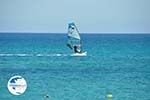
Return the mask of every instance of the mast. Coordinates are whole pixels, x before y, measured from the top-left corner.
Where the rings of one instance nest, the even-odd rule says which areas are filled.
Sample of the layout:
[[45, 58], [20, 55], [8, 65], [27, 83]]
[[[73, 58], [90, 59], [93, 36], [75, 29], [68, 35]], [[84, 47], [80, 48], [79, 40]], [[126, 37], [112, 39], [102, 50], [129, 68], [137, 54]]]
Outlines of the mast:
[[81, 43], [81, 37], [78, 29], [76, 25], [74, 24], [78, 34], [80, 37], [80, 45]]
[[80, 38], [80, 46], [82, 52], [82, 43], [80, 33], [76, 25], [75, 23], [75, 25], [76, 29], [78, 34], [79, 34]]

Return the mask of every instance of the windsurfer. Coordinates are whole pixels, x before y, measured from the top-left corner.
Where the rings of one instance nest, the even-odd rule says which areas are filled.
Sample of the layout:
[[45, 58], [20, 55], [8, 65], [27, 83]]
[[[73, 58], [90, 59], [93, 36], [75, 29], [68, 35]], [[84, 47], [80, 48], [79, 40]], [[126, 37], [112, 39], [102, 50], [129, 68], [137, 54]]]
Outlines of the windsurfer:
[[79, 45], [75, 45], [74, 48], [74, 52], [77, 53], [81, 53], [81, 46]]

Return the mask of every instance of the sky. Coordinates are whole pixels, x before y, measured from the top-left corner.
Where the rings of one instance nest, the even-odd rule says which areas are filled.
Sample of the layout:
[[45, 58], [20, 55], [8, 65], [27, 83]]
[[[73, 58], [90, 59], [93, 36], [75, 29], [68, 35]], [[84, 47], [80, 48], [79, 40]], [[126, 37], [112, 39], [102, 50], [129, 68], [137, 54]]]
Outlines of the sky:
[[79, 31], [82, 33], [150, 33], [150, 0], [0, 0], [0, 32], [19, 32], [48, 33], [66, 33], [67, 31], [67, 24], [70, 22], [75, 22], [77, 26]]

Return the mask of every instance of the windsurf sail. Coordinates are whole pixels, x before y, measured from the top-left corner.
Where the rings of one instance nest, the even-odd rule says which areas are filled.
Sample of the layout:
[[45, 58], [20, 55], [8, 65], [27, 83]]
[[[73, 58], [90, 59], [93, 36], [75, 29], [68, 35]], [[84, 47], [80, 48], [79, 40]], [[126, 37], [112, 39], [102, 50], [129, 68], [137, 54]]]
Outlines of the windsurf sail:
[[76, 23], [71, 22], [73, 23], [69, 23], [68, 26], [68, 38], [67, 45], [70, 49], [74, 50], [75, 53], [76, 51], [76, 49], [80, 49], [79, 51], [81, 51], [81, 46], [82, 47], [80, 34], [75, 24]]
[[80, 34], [75, 24], [76, 23], [69, 23], [68, 28], [68, 36], [79, 40], [81, 39], [80, 36]]

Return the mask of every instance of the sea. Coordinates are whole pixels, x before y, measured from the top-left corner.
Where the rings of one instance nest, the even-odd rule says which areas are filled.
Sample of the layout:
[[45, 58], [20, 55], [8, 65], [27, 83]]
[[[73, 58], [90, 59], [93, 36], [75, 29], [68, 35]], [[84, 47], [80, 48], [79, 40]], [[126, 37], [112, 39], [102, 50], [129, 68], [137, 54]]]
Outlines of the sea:
[[[31, 33], [0, 33], [0, 100], [150, 100], [150, 34], [97, 34], [81, 34], [83, 51], [87, 51], [87, 56], [71, 56], [72, 52], [66, 45], [67, 37], [66, 33], [37, 33], [39, 34]], [[23, 94], [19, 95], [14, 95], [10, 93], [7, 87], [8, 81], [11, 77], [17, 75], [22, 76], [26, 80], [27, 84], [27, 89]]]

